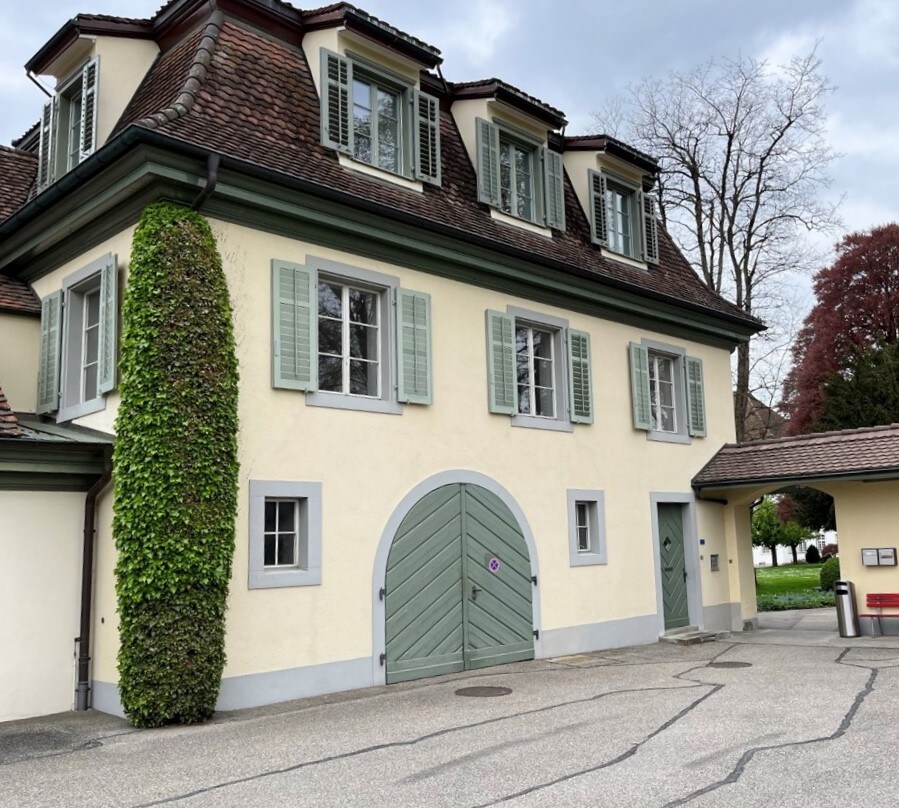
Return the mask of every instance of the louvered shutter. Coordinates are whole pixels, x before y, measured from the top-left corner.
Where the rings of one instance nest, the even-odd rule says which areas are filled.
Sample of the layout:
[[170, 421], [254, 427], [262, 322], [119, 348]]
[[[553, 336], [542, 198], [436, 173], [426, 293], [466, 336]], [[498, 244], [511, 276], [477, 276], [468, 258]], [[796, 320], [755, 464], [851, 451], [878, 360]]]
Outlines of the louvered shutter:
[[316, 274], [314, 269], [287, 262], [275, 260], [272, 264], [273, 321], [273, 387], [311, 391], [317, 389], [317, 325]]
[[646, 430], [651, 429], [651, 409], [649, 371], [649, 353], [646, 347], [637, 343], [630, 343], [629, 350], [633, 419], [634, 428]]
[[516, 413], [514, 326], [514, 318], [502, 313], [488, 310], [486, 314], [488, 367], [489, 407], [490, 412], [510, 414]]
[[500, 205], [499, 135], [498, 127], [480, 118], [476, 122], [476, 139], [478, 182], [478, 200], [495, 207]]
[[413, 136], [416, 163], [415, 170], [416, 177], [423, 181], [439, 185], [441, 181], [440, 126], [440, 118], [439, 103], [437, 99], [425, 93], [415, 91], [413, 99], [414, 107]]
[[556, 152], [543, 148], [544, 181], [546, 226], [560, 230], [565, 230], [564, 170], [562, 156]]
[[591, 210], [591, 228], [593, 241], [602, 246], [608, 246], [608, 232], [606, 198], [606, 179], [600, 172], [590, 171], [591, 192], [590, 196]]
[[44, 105], [41, 118], [38, 169], [38, 187], [43, 189], [55, 180], [56, 144], [55, 132], [58, 107], [58, 101], [55, 96], [51, 101]]
[[114, 389], [116, 385], [117, 341], [118, 308], [117, 303], [118, 295], [117, 268], [115, 256], [110, 256], [101, 269], [98, 374], [98, 392], [107, 393]]
[[62, 291], [57, 291], [47, 295], [41, 302], [41, 322], [40, 353], [38, 375], [38, 390], [37, 413], [53, 412], [59, 408], [59, 381], [62, 322]]
[[688, 356], [685, 361], [686, 371], [687, 402], [689, 435], [697, 437], [705, 437], [707, 432], [702, 363], [700, 359]]
[[398, 289], [397, 297], [398, 400], [405, 403], [428, 404], [433, 403], [431, 372], [430, 307], [430, 298], [429, 294], [402, 289]]
[[94, 58], [84, 66], [82, 74], [82, 100], [80, 130], [79, 161], [86, 159], [96, 149], [96, 136], [98, 109], [97, 98], [99, 60]]
[[651, 263], [659, 263], [658, 226], [656, 216], [656, 200], [650, 193], [640, 192], [639, 196], [641, 200], [641, 209], [643, 213], [643, 252], [644, 260]]
[[571, 406], [571, 421], [578, 423], [593, 423], [592, 388], [591, 361], [590, 352], [590, 335], [584, 332], [568, 330], [569, 385]]
[[352, 73], [352, 63], [347, 59], [327, 50], [323, 50], [321, 76], [322, 93], [321, 102], [322, 138], [324, 145], [347, 153], [352, 153], [352, 130], [350, 126]]

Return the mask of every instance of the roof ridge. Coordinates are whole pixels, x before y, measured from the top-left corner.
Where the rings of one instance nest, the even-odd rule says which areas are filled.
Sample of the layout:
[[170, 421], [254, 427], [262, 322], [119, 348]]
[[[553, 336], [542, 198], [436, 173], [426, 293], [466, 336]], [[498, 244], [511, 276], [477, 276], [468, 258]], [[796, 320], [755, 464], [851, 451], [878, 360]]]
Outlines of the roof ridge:
[[721, 449], [730, 449], [747, 450], [781, 445], [785, 443], [798, 443], [824, 439], [828, 440], [858, 436], [867, 437], [894, 430], [899, 430], [899, 423], [894, 423], [867, 427], [819, 432], [806, 433], [799, 435], [784, 436], [740, 443], [727, 443]]
[[168, 122], [184, 116], [191, 111], [199, 91], [208, 76], [209, 68], [218, 43], [219, 36], [224, 24], [224, 13], [217, 7], [212, 13], [200, 39], [193, 62], [180, 92], [172, 104], [136, 121], [137, 125], [155, 129]]

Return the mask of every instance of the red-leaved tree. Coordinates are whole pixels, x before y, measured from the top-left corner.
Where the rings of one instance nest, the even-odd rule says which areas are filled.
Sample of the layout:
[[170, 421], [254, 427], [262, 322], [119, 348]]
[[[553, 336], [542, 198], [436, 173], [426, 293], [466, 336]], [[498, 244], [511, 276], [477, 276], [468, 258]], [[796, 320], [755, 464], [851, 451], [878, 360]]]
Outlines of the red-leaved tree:
[[793, 366], [785, 382], [783, 408], [790, 415], [785, 434], [800, 434], [815, 431], [822, 414], [826, 382], [834, 373], [850, 374], [857, 360], [868, 350], [899, 343], [899, 224], [893, 223], [845, 236], [837, 246], [837, 257], [833, 265], [819, 271], [813, 280], [816, 300], [792, 348]]

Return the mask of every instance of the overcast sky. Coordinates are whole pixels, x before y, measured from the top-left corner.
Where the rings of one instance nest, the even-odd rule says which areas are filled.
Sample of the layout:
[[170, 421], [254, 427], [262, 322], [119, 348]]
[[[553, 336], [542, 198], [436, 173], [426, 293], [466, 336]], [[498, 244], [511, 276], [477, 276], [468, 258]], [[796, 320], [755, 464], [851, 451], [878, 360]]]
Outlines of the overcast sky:
[[[808, 52], [819, 39], [824, 71], [838, 90], [828, 100], [830, 141], [842, 156], [833, 169], [833, 196], [844, 198], [841, 215], [848, 231], [899, 219], [899, 0], [586, 0], [482, 0], [478, 2], [403, 0], [367, 0], [357, 5], [442, 50], [444, 77], [455, 82], [497, 76], [563, 110], [569, 119], [568, 135], [591, 131], [591, 113], [600, 109], [605, 99], [624, 92], [627, 86], [645, 76], [661, 76], [670, 69], [687, 69], [713, 56], [752, 56], [778, 62]], [[131, 17], [152, 17], [161, 0], [5, 0], [0, 6], [0, 142], [8, 144], [37, 120], [44, 96], [26, 77], [23, 65], [67, 20], [78, 13], [105, 13]]]

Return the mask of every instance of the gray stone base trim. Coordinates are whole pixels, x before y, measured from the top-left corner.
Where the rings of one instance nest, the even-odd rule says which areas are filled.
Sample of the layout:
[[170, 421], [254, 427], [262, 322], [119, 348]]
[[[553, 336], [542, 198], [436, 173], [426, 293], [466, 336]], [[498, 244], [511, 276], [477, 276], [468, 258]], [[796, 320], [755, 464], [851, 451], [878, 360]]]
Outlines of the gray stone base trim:
[[225, 678], [222, 682], [216, 707], [217, 710], [233, 710], [259, 706], [302, 698], [373, 686], [371, 657], [363, 658]]
[[860, 630], [862, 635], [875, 637], [886, 636], [899, 636], [899, 617], [886, 615], [881, 619], [870, 616], [860, 616], [859, 619]]
[[753, 618], [742, 620], [742, 631], [755, 631], [759, 630], [759, 620], [757, 616]]
[[126, 717], [120, 701], [117, 684], [94, 680], [92, 681], [91, 696], [91, 707], [95, 710], [120, 717]]
[[707, 631], [739, 631], [744, 630], [741, 603], [722, 603], [703, 607], [703, 629]]
[[655, 643], [659, 641], [659, 617], [655, 614], [542, 631], [541, 633], [542, 649], [541, 657], [554, 657], [614, 648]]

